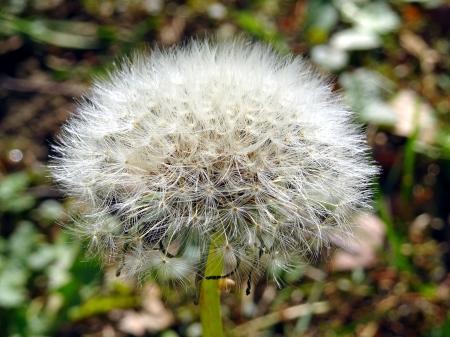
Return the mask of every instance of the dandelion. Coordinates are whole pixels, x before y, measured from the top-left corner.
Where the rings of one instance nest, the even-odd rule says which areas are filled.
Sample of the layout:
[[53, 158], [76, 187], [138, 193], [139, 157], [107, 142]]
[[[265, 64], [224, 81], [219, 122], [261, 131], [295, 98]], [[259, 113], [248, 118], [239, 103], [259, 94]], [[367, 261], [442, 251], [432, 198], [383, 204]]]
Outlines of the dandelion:
[[[315, 257], [335, 239], [346, 240], [351, 236], [352, 218], [369, 205], [371, 180], [376, 171], [367, 156], [368, 149], [360, 128], [352, 122], [353, 116], [331, 90], [331, 85], [299, 58], [279, 55], [268, 46], [240, 41], [218, 43], [199, 41], [167, 50], [155, 50], [150, 55], [138, 54], [124, 62], [105, 79], [96, 81], [88, 95], [79, 103], [76, 113], [65, 125], [51, 166], [54, 177], [67, 193], [83, 203], [88, 213], [77, 229], [85, 236], [89, 237], [102, 255], [117, 260], [120, 272], [132, 275], [153, 274], [164, 279], [181, 278], [188, 283], [189, 273], [199, 281], [229, 277], [248, 284], [248, 291], [254, 279], [268, 269], [281, 268]], [[207, 268], [206, 262], [217, 267]]]

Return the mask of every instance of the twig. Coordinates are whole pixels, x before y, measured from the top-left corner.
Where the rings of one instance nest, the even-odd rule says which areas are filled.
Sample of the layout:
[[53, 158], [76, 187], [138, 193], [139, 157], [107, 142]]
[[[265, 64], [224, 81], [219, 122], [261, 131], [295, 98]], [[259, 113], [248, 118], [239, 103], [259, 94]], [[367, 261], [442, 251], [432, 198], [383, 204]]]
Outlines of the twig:
[[243, 324], [235, 328], [231, 332], [231, 336], [247, 336], [251, 333], [259, 330], [266, 329], [280, 322], [292, 320], [309, 314], [322, 314], [327, 312], [331, 309], [327, 301], [320, 301], [322, 302], [309, 303], [297, 305], [272, 313], [257, 318]]
[[68, 96], [72, 97], [76, 97], [80, 96], [84, 92], [86, 88], [82, 85], [73, 83], [61, 82], [55, 82], [39, 80], [22, 79], [14, 78], [7, 76], [0, 76], [0, 88], [12, 91], [27, 92], [35, 92], [47, 94]]

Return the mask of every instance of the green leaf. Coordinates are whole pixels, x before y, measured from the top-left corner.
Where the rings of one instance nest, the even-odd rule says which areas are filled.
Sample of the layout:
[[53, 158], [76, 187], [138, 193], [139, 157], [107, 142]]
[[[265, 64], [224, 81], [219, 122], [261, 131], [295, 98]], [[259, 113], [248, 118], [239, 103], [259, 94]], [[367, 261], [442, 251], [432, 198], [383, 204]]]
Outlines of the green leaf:
[[5, 31], [9, 34], [15, 34], [20, 33], [26, 35], [36, 42], [43, 43], [65, 48], [82, 49], [92, 49], [98, 47], [97, 27], [91, 23], [87, 22], [56, 21], [41, 19], [20, 18], [10, 15], [4, 14], [0, 14], [0, 29]]
[[389, 242], [391, 250], [389, 257], [389, 263], [395, 268], [399, 270], [406, 271], [410, 271], [412, 267], [410, 262], [406, 256], [402, 254], [401, 247], [405, 241], [404, 237], [396, 228], [392, 219], [390, 212], [382, 195], [378, 192], [375, 197], [376, 205], [381, 218], [386, 225], [386, 232], [387, 238]]
[[0, 183], [0, 200], [3, 202], [8, 199], [13, 197], [19, 193], [25, 191], [30, 182], [29, 176], [24, 172], [19, 172], [17, 173], [11, 174], [5, 177]]
[[279, 34], [275, 28], [271, 28], [267, 23], [263, 21], [252, 13], [247, 11], [238, 11], [233, 14], [233, 16], [239, 26], [250, 34], [257, 38], [272, 44], [276, 48], [281, 51], [288, 51], [288, 48]]
[[30, 176], [25, 172], [19, 172], [6, 176], [0, 183], [0, 212], [6, 212], [19, 213], [30, 209], [34, 206], [35, 202], [35, 198], [29, 194], [24, 194], [31, 181]]
[[69, 315], [70, 319], [75, 321], [101, 314], [107, 313], [114, 309], [124, 309], [136, 307], [140, 304], [140, 299], [136, 296], [119, 296], [115, 296], [101, 297], [95, 297], [90, 299], [79, 307], [73, 308], [69, 311]]
[[19, 265], [14, 264], [14, 262], [10, 262], [6, 267], [0, 270], [0, 307], [4, 307], [8, 308], [17, 307], [24, 303], [27, 297], [26, 286], [26, 282], [28, 274], [26, 270]]
[[20, 261], [26, 261], [34, 248], [39, 239], [38, 234], [32, 223], [27, 221], [22, 221], [18, 226], [14, 232], [9, 239], [8, 246], [11, 258]]
[[347, 104], [357, 113], [360, 120], [382, 126], [393, 127], [396, 121], [396, 117], [395, 113], [384, 100], [386, 95], [392, 88], [392, 83], [387, 79], [377, 73], [361, 68], [354, 71], [344, 73], [340, 76], [339, 81], [340, 85], [345, 89], [345, 93], [344, 98]]

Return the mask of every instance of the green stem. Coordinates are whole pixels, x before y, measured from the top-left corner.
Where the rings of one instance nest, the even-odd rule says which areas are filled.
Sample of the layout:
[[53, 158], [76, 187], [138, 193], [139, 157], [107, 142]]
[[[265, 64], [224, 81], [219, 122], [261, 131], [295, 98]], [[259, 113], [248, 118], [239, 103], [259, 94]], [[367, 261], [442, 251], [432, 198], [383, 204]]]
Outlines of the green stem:
[[[207, 279], [209, 280], [203, 279], [201, 283], [200, 295], [200, 299], [199, 303], [200, 307], [200, 314], [202, 326], [202, 337], [224, 337], [223, 331], [220, 302], [220, 297], [219, 280]], [[223, 239], [221, 235], [214, 235], [211, 239], [205, 270], [205, 276], [212, 275], [221, 275], [223, 270], [223, 257], [218, 253], [216, 248], [222, 246]]]

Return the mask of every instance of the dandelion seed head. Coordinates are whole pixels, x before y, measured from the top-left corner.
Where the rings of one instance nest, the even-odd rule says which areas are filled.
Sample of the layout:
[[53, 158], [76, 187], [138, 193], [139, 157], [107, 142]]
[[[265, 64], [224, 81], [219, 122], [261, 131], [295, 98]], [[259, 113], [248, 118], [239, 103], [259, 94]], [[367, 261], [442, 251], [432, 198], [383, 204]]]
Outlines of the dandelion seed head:
[[291, 56], [281, 56], [267, 46], [239, 41], [218, 43], [199, 41], [167, 50], [155, 50], [148, 54], [137, 54], [121, 63], [107, 78], [95, 81], [90, 92], [79, 103], [75, 114], [64, 126], [51, 168], [55, 179], [67, 193], [85, 204], [90, 211], [76, 229], [92, 240], [106, 256], [116, 256], [122, 261], [124, 273], [135, 275], [155, 270], [165, 277], [182, 278], [183, 274], [197, 271], [213, 235], [221, 235], [223, 239], [224, 274], [235, 268], [235, 276], [239, 277], [240, 270], [263, 269], [271, 265], [283, 265], [318, 254], [335, 237], [348, 238], [355, 214], [367, 208], [370, 200], [370, 187], [376, 170], [367, 156], [368, 149], [362, 131], [352, 122], [353, 116], [331, 89], [331, 85], [300, 58]]

